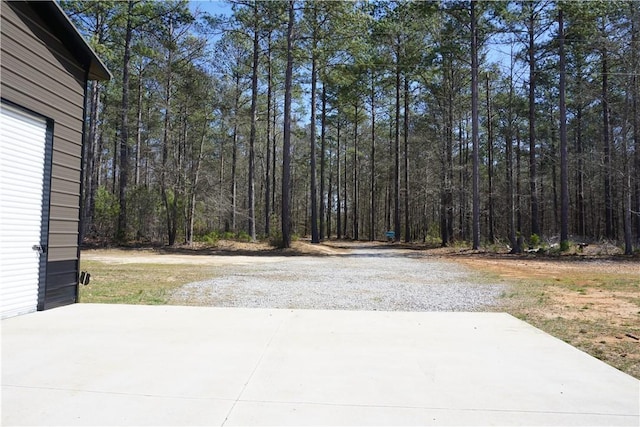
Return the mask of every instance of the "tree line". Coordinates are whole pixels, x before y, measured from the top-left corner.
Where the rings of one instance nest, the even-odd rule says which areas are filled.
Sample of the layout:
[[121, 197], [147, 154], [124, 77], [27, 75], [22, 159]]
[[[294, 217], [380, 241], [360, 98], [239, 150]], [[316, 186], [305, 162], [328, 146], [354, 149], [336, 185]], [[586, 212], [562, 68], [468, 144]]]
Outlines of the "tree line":
[[268, 238], [287, 248], [296, 236], [309, 236], [313, 242], [330, 239], [380, 240], [391, 234], [396, 241], [423, 241], [445, 245], [468, 241], [472, 246], [505, 244], [515, 253], [546, 240], [557, 240], [565, 250], [571, 241], [607, 240], [624, 244], [627, 255], [640, 243], [639, 18], [639, 5], [633, 1], [376, 1], [229, 1], [231, 13], [217, 16], [190, 9], [187, 1], [61, 1], [62, 6], [115, 76], [111, 82], [91, 82], [87, 92], [83, 195], [83, 238], [121, 241], [159, 241], [170, 245], [229, 236], [251, 240]]

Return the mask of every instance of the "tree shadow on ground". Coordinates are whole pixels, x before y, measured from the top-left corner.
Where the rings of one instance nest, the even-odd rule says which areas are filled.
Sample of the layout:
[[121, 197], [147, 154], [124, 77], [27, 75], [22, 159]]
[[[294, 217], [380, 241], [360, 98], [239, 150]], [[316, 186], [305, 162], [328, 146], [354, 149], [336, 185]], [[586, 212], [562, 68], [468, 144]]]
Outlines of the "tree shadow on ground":
[[162, 255], [219, 256], [273, 257], [327, 257], [382, 258], [405, 257], [413, 258], [442, 257], [464, 259], [470, 258], [492, 260], [516, 260], [570, 262], [583, 261], [602, 261], [626, 263], [637, 263], [640, 259], [640, 253], [630, 256], [615, 254], [571, 254], [528, 252], [513, 254], [506, 251], [484, 250], [474, 250], [468, 247], [453, 246], [445, 247], [436, 244], [375, 241], [333, 240], [324, 240], [321, 244], [313, 244], [308, 240], [300, 240], [292, 243], [291, 248], [279, 248], [270, 246], [265, 242], [252, 243], [232, 241], [221, 242], [217, 245], [207, 245], [202, 243], [169, 246], [156, 242], [131, 242], [127, 244], [117, 244], [105, 241], [85, 241], [81, 249], [114, 249], [126, 251], [150, 251]]

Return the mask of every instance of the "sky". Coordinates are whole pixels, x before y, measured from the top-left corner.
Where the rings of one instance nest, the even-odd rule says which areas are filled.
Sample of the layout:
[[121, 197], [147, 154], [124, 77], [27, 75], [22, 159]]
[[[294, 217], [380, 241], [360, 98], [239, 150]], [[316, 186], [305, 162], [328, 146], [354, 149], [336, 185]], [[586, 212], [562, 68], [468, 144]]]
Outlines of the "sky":
[[[227, 2], [223, 0], [189, 0], [189, 6], [190, 10], [195, 13], [196, 11], [205, 12], [214, 15], [222, 15], [229, 16], [232, 14], [231, 5]], [[493, 42], [489, 47], [487, 60], [492, 63], [497, 63], [502, 68], [503, 72], [507, 72], [510, 63], [509, 52], [509, 45]]]
[[231, 5], [224, 1], [220, 0], [189, 0], [189, 6], [192, 12], [199, 10], [213, 15], [217, 15], [222, 14], [227, 15], [231, 14]]

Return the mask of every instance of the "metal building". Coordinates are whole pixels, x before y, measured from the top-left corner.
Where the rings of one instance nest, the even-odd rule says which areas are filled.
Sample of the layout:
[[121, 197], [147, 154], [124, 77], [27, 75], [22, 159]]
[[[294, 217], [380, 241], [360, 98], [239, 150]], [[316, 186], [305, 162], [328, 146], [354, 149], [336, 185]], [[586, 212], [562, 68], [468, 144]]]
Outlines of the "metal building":
[[85, 99], [88, 80], [109, 80], [110, 73], [79, 33], [55, 1], [35, 2], [9, 2], [2, 0], [0, 14], [0, 98], [0, 309], [2, 318], [78, 302], [79, 242]]

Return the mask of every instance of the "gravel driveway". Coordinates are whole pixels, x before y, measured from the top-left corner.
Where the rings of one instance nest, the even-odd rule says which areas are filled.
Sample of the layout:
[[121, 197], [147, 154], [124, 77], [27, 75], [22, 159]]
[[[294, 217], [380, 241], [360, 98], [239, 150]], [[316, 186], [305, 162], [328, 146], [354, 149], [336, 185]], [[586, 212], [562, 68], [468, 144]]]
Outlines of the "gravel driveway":
[[423, 256], [419, 252], [394, 249], [365, 248], [352, 250], [340, 255], [317, 257], [307, 256], [285, 257], [254, 257], [250, 263], [218, 266], [215, 277], [209, 280], [187, 284], [177, 289], [171, 297], [170, 304], [228, 307], [307, 309], [371, 310], [398, 311], [477, 311], [495, 303], [505, 289], [504, 285], [488, 283], [461, 265]]

